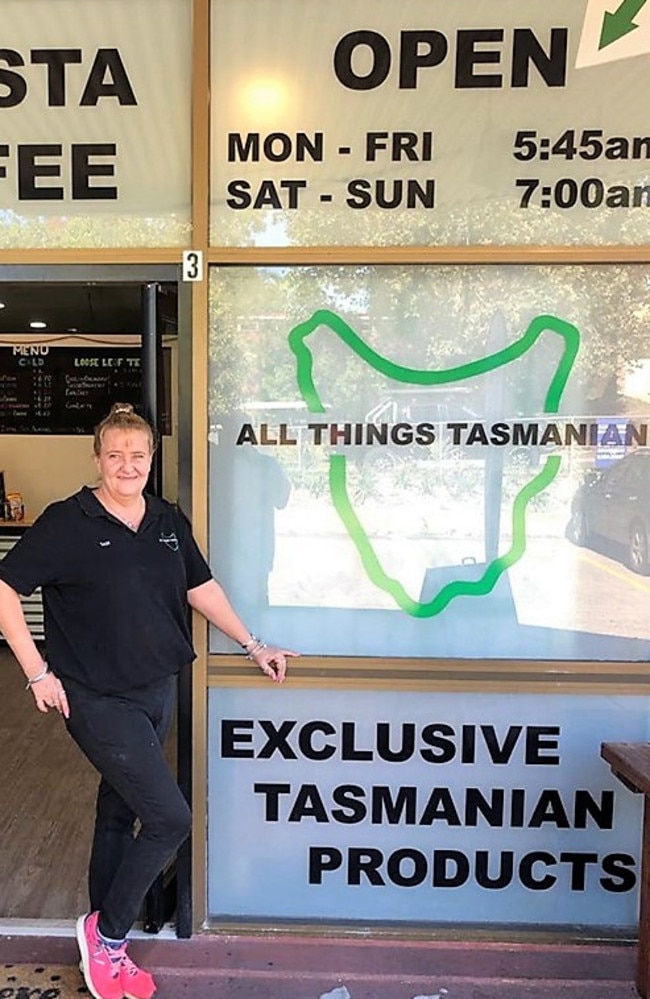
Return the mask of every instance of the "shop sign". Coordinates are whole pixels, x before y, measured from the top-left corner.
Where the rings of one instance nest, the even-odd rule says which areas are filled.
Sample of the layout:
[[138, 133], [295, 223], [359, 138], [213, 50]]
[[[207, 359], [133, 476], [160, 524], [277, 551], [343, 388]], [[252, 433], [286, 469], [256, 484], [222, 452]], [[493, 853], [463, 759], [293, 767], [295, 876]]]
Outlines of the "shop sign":
[[635, 926], [640, 863], [641, 801], [614, 779], [600, 755], [601, 741], [647, 741], [648, 699], [631, 697], [519, 696], [379, 692], [290, 690], [290, 679], [284, 689], [271, 691], [223, 689], [211, 691], [209, 709], [209, 912], [213, 918], [316, 919], [440, 923]]
[[[211, 277], [209, 484], [210, 563], [244, 620], [259, 633], [310, 655], [371, 658], [647, 662], [650, 633], [647, 606], [650, 584], [650, 415], [647, 402], [649, 275], [646, 265], [473, 266], [221, 267]], [[232, 653], [233, 644], [213, 628], [210, 651]]]
[[211, 157], [212, 243], [222, 245], [359, 245], [647, 243], [650, 213], [650, 136], [642, 102], [628, 97], [644, 89], [650, 50], [650, 7], [646, 2], [609, 4], [604, 0], [582, 0], [568, 5], [561, 0], [523, 6], [516, 0], [489, 5], [477, 0], [452, 5], [444, 0], [411, 0], [407, 3], [312, 0], [306, 18], [303, 0], [212, 0], [212, 148]]
[[0, 55], [0, 189], [3, 198], [0, 219], [0, 246], [108, 246], [186, 243], [189, 218], [190, 140], [190, 3], [184, 0], [111, 0], [109, 19], [106, 3], [99, 0], [5, 0], [3, 7], [3, 34]]

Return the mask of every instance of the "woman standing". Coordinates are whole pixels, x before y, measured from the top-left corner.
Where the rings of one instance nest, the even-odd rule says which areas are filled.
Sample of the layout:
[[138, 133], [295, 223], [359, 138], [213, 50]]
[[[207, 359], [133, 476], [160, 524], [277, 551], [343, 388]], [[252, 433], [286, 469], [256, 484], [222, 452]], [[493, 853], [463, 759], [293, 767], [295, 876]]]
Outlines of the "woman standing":
[[[69, 733], [101, 775], [89, 872], [90, 913], [78, 919], [77, 933], [84, 979], [94, 999], [151, 999], [156, 990], [152, 977], [128, 958], [125, 937], [139, 913], [146, 892], [190, 832], [190, 810], [168, 766], [162, 748], [174, 711], [176, 674], [194, 655], [188, 621], [188, 605], [236, 642], [271, 681], [282, 683], [291, 651], [267, 646], [245, 627], [212, 574], [191, 533], [190, 525], [176, 506], [144, 492], [155, 446], [152, 428], [126, 404], [115, 404], [96, 430], [93, 444], [100, 484], [49, 506], [0, 564], [0, 628], [18, 660], [40, 711], [58, 710], [64, 718]], [[42, 586], [48, 663], [41, 657], [24, 620], [19, 594], [29, 595]]]

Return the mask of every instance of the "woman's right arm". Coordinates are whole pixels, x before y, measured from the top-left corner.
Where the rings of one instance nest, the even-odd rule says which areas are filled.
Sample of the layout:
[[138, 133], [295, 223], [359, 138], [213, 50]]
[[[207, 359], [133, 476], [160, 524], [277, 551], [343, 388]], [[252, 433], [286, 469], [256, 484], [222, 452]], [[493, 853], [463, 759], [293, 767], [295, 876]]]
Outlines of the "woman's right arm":
[[0, 580], [0, 629], [19, 663], [28, 682], [43, 674], [42, 679], [38, 680], [30, 686], [39, 710], [46, 712], [50, 706], [55, 708], [68, 718], [67, 701], [63, 704], [64, 694], [59, 680], [52, 672], [46, 672], [47, 666], [37, 648], [27, 625], [18, 593], [4, 581]]

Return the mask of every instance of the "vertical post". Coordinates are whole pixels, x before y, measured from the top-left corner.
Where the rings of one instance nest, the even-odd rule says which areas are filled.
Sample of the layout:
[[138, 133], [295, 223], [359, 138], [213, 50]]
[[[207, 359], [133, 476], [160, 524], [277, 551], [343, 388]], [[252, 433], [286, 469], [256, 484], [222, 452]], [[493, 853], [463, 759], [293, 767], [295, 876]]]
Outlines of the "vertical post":
[[[144, 416], [159, 435], [159, 420], [158, 394], [159, 380], [159, 360], [157, 318], [157, 284], [147, 283], [141, 287], [141, 403]], [[156, 879], [148, 891], [143, 904], [143, 930], [148, 933], [158, 933], [165, 921], [165, 873], [163, 872]], [[159, 448], [154, 452], [147, 490], [157, 496], [162, 495], [162, 465], [160, 458]]]
[[643, 822], [643, 838], [641, 855], [640, 898], [636, 984], [637, 990], [642, 999], [648, 999], [650, 992], [650, 847], [650, 799], [646, 793], [644, 799]]
[[[160, 432], [158, 396], [160, 364], [160, 347], [157, 326], [157, 284], [149, 283], [142, 286], [141, 305], [141, 325], [142, 335], [141, 351], [142, 397], [143, 415], [156, 430]], [[148, 487], [155, 495], [162, 495], [162, 464], [158, 450], [154, 454]]]

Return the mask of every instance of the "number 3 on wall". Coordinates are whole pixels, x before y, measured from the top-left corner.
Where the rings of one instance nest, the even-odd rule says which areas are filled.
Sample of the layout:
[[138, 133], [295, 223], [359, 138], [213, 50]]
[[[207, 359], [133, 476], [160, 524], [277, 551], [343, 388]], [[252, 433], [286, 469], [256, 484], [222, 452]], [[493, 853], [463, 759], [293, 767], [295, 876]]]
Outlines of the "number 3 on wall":
[[203, 280], [203, 252], [194, 250], [183, 251], [182, 262], [182, 280], [191, 282]]

